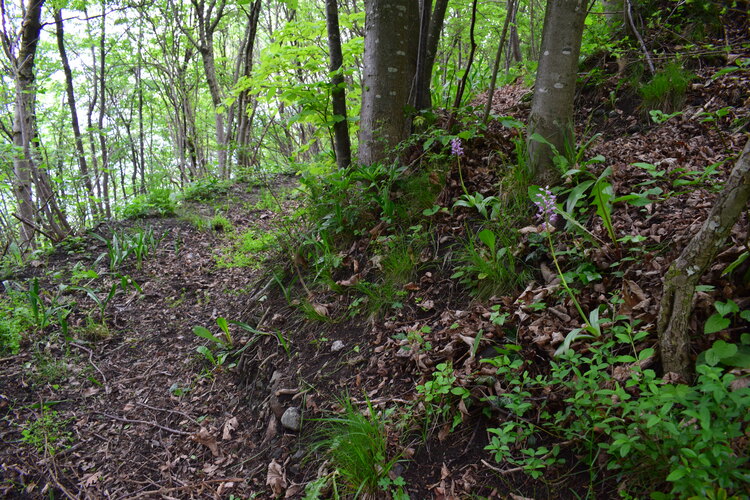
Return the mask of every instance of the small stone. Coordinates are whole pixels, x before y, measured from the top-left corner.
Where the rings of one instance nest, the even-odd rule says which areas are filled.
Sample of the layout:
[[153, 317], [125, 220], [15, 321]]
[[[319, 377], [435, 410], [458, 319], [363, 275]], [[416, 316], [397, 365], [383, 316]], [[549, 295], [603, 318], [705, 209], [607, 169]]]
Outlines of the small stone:
[[331, 348], [331, 352], [337, 352], [341, 351], [344, 347], [345, 346], [343, 342], [339, 340], [337, 340], [332, 343]]
[[289, 407], [283, 414], [281, 418], [281, 423], [284, 428], [295, 432], [301, 429], [302, 418], [301, 413], [299, 408], [295, 407]]

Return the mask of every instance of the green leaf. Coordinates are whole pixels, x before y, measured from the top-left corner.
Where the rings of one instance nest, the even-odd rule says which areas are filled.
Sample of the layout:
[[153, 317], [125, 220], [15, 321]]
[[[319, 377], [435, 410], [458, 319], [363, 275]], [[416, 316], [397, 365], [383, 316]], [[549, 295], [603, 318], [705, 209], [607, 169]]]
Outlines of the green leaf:
[[587, 180], [576, 185], [570, 192], [566, 201], [566, 211], [572, 215], [578, 201], [585, 196], [585, 193], [594, 182], [594, 180]]
[[667, 476], [666, 480], [670, 482], [674, 482], [677, 481], [686, 475], [688, 471], [686, 468], [681, 467], [673, 471]]
[[738, 347], [734, 344], [725, 342], [724, 340], [717, 340], [712, 346], [711, 350], [714, 351], [719, 358], [724, 358], [732, 356], [737, 353]]
[[730, 314], [739, 312], [739, 307], [735, 302], [730, 299], [725, 302], [717, 301], [714, 303], [714, 307], [721, 316], [725, 317]]
[[211, 351], [205, 346], [197, 346], [196, 351], [203, 355], [206, 359], [210, 361], [212, 365], [216, 365], [216, 360], [213, 355]]
[[718, 332], [728, 328], [731, 322], [730, 319], [722, 317], [719, 313], [712, 315], [706, 322], [704, 326], [704, 334], [710, 334]]
[[746, 251], [739, 255], [736, 259], [725, 268], [721, 275], [724, 276], [730, 274], [750, 256], [750, 252]]
[[210, 340], [218, 344], [222, 345], [225, 343], [221, 339], [213, 335], [209, 330], [204, 327], [200, 326], [195, 326], [193, 329], [193, 333], [197, 336], [206, 339]]
[[478, 233], [479, 239], [494, 253], [496, 238], [495, 233], [487, 229], [484, 229]]

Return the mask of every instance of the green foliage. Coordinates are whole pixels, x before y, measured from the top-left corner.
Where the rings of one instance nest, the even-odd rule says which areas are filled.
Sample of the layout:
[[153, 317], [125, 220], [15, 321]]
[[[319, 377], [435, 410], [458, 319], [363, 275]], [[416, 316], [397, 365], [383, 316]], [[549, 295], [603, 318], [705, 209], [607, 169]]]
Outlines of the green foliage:
[[391, 486], [384, 482], [398, 457], [388, 458], [388, 448], [387, 421], [385, 415], [378, 414], [368, 399], [366, 412], [360, 412], [348, 397], [341, 400], [343, 415], [313, 420], [321, 423], [314, 435], [315, 441], [312, 447], [312, 451], [324, 453], [344, 483], [345, 493], [357, 498], [361, 496], [370, 496], [374, 498], [382, 494], [382, 486]]
[[[636, 351], [636, 345], [647, 337], [647, 331], [638, 331], [630, 323], [619, 323], [608, 331], [616, 339], [591, 344], [586, 355], [569, 352], [561, 360], [552, 363], [549, 375], [531, 377], [524, 369], [524, 362], [515, 355], [513, 350], [501, 350], [498, 357], [483, 360], [497, 367], [497, 379], [510, 389], [491, 402], [511, 412], [501, 427], [489, 430], [492, 436], [488, 449], [499, 460], [516, 464], [537, 478], [545, 467], [560, 461], [557, 443], [532, 444], [534, 436], [547, 435], [576, 445], [578, 456], [588, 463], [594, 478], [597, 467], [604, 466], [627, 480], [627, 492], [638, 496], [653, 491], [684, 498], [694, 495], [703, 498], [718, 487], [740, 493], [750, 482], [750, 473], [747, 467], [748, 457], [739, 447], [750, 419], [750, 388], [732, 385], [737, 377], [720, 367], [697, 365], [698, 380], [695, 386], [675, 385], [658, 380], [653, 370], [639, 368], [640, 363], [654, 355], [653, 347]], [[563, 404], [542, 404], [539, 419], [532, 422], [522, 417], [535, 403], [532, 394], [537, 390], [552, 391], [564, 396]], [[611, 373], [625, 373], [616, 379]]]
[[59, 415], [57, 411], [48, 409], [46, 405], [42, 405], [41, 414], [36, 419], [27, 421], [23, 426], [21, 432], [21, 440], [26, 443], [32, 446], [40, 453], [44, 455], [54, 455], [59, 451], [64, 450], [69, 448], [73, 442], [73, 433], [66, 428], [73, 419], [62, 419]]
[[106, 326], [105, 319], [105, 313], [108, 306], [119, 290], [123, 293], [127, 293], [131, 286], [140, 293], [143, 293], [141, 288], [130, 276], [124, 275], [117, 275], [112, 283], [102, 293], [97, 289], [92, 287], [78, 286], [70, 287], [74, 290], [79, 290], [85, 292], [88, 297], [92, 300], [98, 309], [99, 313], [98, 325]]
[[243, 232], [232, 236], [232, 242], [230, 246], [224, 248], [221, 253], [214, 256], [219, 267], [244, 267], [259, 268], [268, 252], [275, 244], [279, 236], [275, 231], [266, 232], [264, 233], [256, 229], [250, 228]]
[[437, 365], [431, 379], [416, 387], [417, 391], [422, 397], [425, 404], [425, 420], [426, 426], [433, 425], [441, 425], [447, 421], [451, 421], [451, 430], [455, 429], [462, 421], [462, 414], [459, 410], [459, 403], [468, 401], [470, 394], [469, 390], [457, 383], [457, 378], [454, 373], [452, 363], [446, 362]]
[[643, 105], [646, 110], [657, 109], [665, 113], [671, 113], [680, 110], [684, 102], [685, 97], [690, 81], [694, 78], [693, 74], [682, 68], [682, 65], [677, 62], [672, 62], [656, 73], [648, 83], [644, 84], [640, 87], [640, 93], [643, 98]]
[[182, 199], [186, 201], [203, 202], [207, 202], [226, 194], [231, 186], [231, 181], [222, 180], [215, 178], [205, 178], [194, 181], [186, 186], [182, 194]]
[[496, 230], [482, 229], [475, 235], [470, 235], [465, 241], [462, 247], [456, 251], [455, 262], [455, 271], [450, 279], [459, 279], [461, 283], [469, 287], [477, 296], [484, 298], [508, 293], [524, 285], [531, 277], [522, 260], [516, 256], [518, 242], [516, 232], [502, 229]]
[[234, 227], [230, 220], [223, 215], [217, 214], [208, 223], [212, 230], [219, 232], [231, 232], [234, 228]]
[[136, 268], [140, 269], [143, 262], [153, 250], [157, 248], [164, 236], [158, 238], [154, 235], [153, 227], [149, 226], [145, 228], [138, 228], [129, 234], [124, 231], [120, 233], [114, 231], [109, 239], [106, 238], [96, 233], [92, 233], [94, 237], [106, 244], [108, 251], [100, 255], [96, 262], [108, 256], [110, 270], [114, 271], [119, 269], [130, 255], [134, 256], [136, 260]]
[[24, 300], [21, 294], [17, 292], [10, 292], [0, 297], [0, 352], [4, 355], [18, 353], [23, 334], [33, 329], [36, 324], [30, 303]]
[[123, 208], [122, 213], [123, 217], [130, 219], [149, 217], [166, 217], [174, 215], [176, 206], [172, 196], [172, 191], [165, 188], [157, 188], [152, 190], [146, 195], [140, 195], [134, 198], [128, 205]]

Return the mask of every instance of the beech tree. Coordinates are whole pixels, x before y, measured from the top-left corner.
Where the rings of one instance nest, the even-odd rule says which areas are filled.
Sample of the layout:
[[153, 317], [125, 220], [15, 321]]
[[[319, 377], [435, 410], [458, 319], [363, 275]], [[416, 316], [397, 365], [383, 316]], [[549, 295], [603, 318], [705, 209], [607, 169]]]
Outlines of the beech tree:
[[578, 64], [584, 24], [587, 13], [587, 2], [583, 0], [548, 0], [546, 9], [536, 81], [528, 127], [528, 148], [531, 174], [536, 183], [543, 185], [554, 184], [559, 181], [561, 173], [554, 163], [554, 153], [548, 144], [535, 138], [536, 133], [550, 144], [561, 154], [569, 153], [575, 145], [573, 122], [573, 105]]
[[364, 164], [370, 164], [387, 159], [397, 144], [406, 137], [409, 127], [406, 108], [415, 76], [420, 22], [418, 3], [413, 0], [366, 0], [365, 39], [362, 85], [362, 105], [360, 118], [359, 161]]

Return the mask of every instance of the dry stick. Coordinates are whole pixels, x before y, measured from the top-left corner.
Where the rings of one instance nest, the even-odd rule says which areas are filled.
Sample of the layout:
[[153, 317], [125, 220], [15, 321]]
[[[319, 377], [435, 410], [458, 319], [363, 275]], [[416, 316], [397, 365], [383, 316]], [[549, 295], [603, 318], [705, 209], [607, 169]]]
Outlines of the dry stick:
[[627, 10], [627, 16], [632, 30], [640, 44], [650, 70], [651, 74], [654, 75], [655, 73], [655, 69], [649, 53], [644, 41], [637, 29], [634, 22], [632, 14], [631, 4], [631, 0], [626, 0]]
[[38, 232], [45, 236], [52, 241], [57, 241], [53, 237], [35, 224], [33, 222], [29, 221], [15, 213], [10, 214], [17, 219], [23, 224], [29, 227], [33, 230]]
[[87, 352], [89, 356], [88, 360], [89, 362], [103, 378], [105, 388], [105, 392], [107, 389], [107, 379], [103, 372], [99, 368], [93, 361], [93, 351], [75, 342], [70, 342], [69, 344], [79, 348]]
[[150, 422], [142, 420], [135, 420], [127, 419], [108, 414], [101, 412], [93, 412], [99, 414], [111, 419], [127, 423], [136, 424], [144, 424], [152, 426], [174, 434], [189, 436], [193, 434], [193, 433], [178, 430], [167, 427], [154, 422]]
[[213, 483], [234, 482], [244, 482], [246, 478], [234, 477], [235, 478], [218, 479], [206, 480], [201, 482], [179, 487], [163, 488], [156, 490], [146, 491], [134, 496], [129, 497], [131, 500], [144, 497], [151, 495], [161, 495], [168, 493], [188, 490]]
[[176, 414], [182, 416], [196, 424], [201, 425], [198, 421], [192, 417], [180, 411], [163, 408], [154, 407], [145, 403], [137, 402], [135, 403], [141, 406], [152, 410], [166, 412]]

